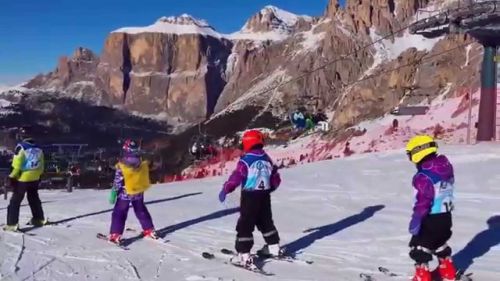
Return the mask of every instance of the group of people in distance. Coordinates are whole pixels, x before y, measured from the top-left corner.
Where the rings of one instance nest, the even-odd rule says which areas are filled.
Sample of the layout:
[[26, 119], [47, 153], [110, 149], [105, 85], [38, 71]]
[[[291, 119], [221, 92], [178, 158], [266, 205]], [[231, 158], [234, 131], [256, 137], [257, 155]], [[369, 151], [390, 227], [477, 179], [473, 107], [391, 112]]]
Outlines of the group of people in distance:
[[290, 119], [294, 127], [297, 132], [301, 132], [313, 130], [317, 130], [325, 132], [329, 130], [329, 125], [327, 121], [327, 117], [320, 108], [315, 114], [308, 113], [305, 107], [300, 107], [290, 115]]
[[[455, 280], [456, 271], [451, 257], [452, 251], [447, 242], [451, 237], [454, 183], [454, 175], [453, 168], [446, 156], [438, 154], [438, 145], [432, 137], [425, 135], [419, 135], [410, 139], [406, 146], [407, 157], [418, 169], [412, 180], [413, 187], [416, 191], [416, 199], [408, 229], [411, 235], [409, 256], [415, 261], [415, 273], [413, 281], [432, 281], [428, 263], [437, 255], [439, 263], [438, 270], [443, 280], [448, 281]], [[288, 254], [280, 245], [280, 236], [272, 218], [271, 195], [281, 184], [281, 177], [277, 167], [264, 149], [264, 136], [259, 130], [248, 130], [242, 135], [241, 142], [243, 153], [234, 170], [222, 187], [218, 195], [219, 202], [224, 202], [228, 194], [241, 187], [240, 215], [237, 222], [235, 247], [237, 254], [231, 258], [231, 263], [250, 269], [256, 268], [251, 251], [254, 243], [253, 234], [255, 225], [262, 234], [266, 244], [258, 253], [276, 258]], [[131, 204], [143, 230], [143, 236], [147, 238], [158, 239], [151, 216], [144, 202], [144, 192], [151, 186], [149, 176], [149, 163], [142, 158], [139, 146], [132, 140], [128, 140], [123, 143], [121, 156], [116, 168], [115, 178], [109, 200], [114, 206], [108, 240], [114, 243], [120, 244], [129, 208]], [[44, 168], [43, 152], [32, 139], [26, 138], [16, 146], [10, 177], [13, 193], [8, 208], [7, 223], [3, 230], [18, 231], [19, 209], [25, 193], [28, 193], [28, 200], [33, 214], [32, 223], [37, 226], [42, 226], [47, 223], [38, 194], [38, 182]]]

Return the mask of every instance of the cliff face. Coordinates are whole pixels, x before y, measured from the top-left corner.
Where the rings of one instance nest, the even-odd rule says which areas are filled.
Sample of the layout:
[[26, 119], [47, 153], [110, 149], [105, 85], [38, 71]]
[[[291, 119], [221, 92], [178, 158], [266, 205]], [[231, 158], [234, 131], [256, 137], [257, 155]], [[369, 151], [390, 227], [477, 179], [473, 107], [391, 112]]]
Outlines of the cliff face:
[[[126, 109], [148, 115], [164, 115], [167, 119], [182, 122], [189, 122], [203, 119], [212, 113], [216, 102], [226, 83], [224, 75], [226, 63], [231, 49], [231, 41], [202, 34], [180, 34], [143, 32], [139, 33], [125, 29], [112, 33], [107, 39], [98, 69], [99, 84], [112, 98], [115, 103], [124, 105]], [[155, 25], [170, 24], [166, 19], [161, 20]]]

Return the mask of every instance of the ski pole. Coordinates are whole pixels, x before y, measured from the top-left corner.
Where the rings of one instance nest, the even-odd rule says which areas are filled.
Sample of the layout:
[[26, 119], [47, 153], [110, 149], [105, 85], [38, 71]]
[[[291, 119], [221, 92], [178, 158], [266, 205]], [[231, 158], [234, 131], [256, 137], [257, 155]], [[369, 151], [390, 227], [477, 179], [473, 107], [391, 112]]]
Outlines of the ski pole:
[[4, 200], [8, 200], [7, 191], [7, 181], [5, 177], [3, 182], [4, 196]]

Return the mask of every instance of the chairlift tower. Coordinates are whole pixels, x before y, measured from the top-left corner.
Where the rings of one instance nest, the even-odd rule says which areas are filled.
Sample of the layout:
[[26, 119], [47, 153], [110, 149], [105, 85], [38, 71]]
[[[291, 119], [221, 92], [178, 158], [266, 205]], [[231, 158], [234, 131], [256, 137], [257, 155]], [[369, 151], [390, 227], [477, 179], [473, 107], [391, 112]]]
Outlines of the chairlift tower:
[[500, 126], [500, 112], [497, 114], [499, 98], [497, 100], [497, 84], [500, 80], [496, 77], [500, 72], [498, 63], [500, 58], [497, 54], [500, 43], [500, 0], [458, 0], [453, 8], [446, 9], [441, 11], [437, 14], [417, 21], [409, 27], [410, 34], [418, 34], [428, 38], [436, 38], [448, 34], [468, 34], [475, 38], [484, 47], [483, 59], [481, 71], [481, 90], [477, 130], [477, 141], [492, 141], [498, 139], [497, 127]]

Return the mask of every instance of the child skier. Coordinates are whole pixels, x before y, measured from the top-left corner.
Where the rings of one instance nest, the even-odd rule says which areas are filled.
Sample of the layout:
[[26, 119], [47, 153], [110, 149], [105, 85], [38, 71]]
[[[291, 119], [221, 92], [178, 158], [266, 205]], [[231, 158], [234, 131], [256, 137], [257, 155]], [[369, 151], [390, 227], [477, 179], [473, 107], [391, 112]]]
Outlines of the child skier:
[[112, 216], [109, 239], [111, 242], [119, 244], [125, 227], [129, 206], [132, 205], [135, 213], [143, 229], [143, 236], [149, 238], [158, 239], [153, 224], [151, 216], [144, 202], [143, 192], [150, 187], [150, 183], [148, 162], [141, 159], [138, 145], [133, 140], [126, 140], [123, 145], [122, 150], [122, 156], [119, 162], [116, 166], [114, 185], [111, 191], [110, 199], [110, 203], [115, 204]]
[[254, 244], [253, 237], [254, 226], [257, 226], [258, 230], [262, 233], [265, 241], [267, 243], [261, 251], [264, 254], [272, 256], [279, 256], [282, 254], [279, 244], [279, 235], [272, 218], [271, 201], [270, 193], [274, 191], [280, 184], [281, 180], [276, 166], [274, 166], [270, 158], [263, 149], [264, 142], [262, 133], [257, 130], [251, 130], [244, 133], [242, 140], [242, 144], [244, 153], [230, 177], [223, 187], [219, 194], [219, 201], [224, 202], [227, 194], [232, 192], [240, 185], [242, 185], [240, 208], [240, 216], [236, 228], [237, 234], [235, 248], [238, 254], [230, 260], [233, 264], [249, 268], [255, 267], [250, 251]]
[[454, 177], [453, 167], [445, 156], [437, 154], [437, 145], [432, 137], [424, 135], [414, 136], [408, 143], [406, 149], [409, 160], [416, 164], [417, 172], [413, 178], [413, 186], [416, 191], [416, 199], [411, 220], [409, 224], [409, 232], [413, 235], [409, 244], [411, 250], [409, 255], [416, 263], [416, 271], [413, 281], [431, 281], [431, 275], [428, 264], [433, 258], [433, 254], [437, 256], [439, 261], [439, 272], [443, 281], [455, 280], [456, 271], [451, 258], [452, 249], [447, 245], [447, 241], [451, 238], [452, 216], [453, 205]]

